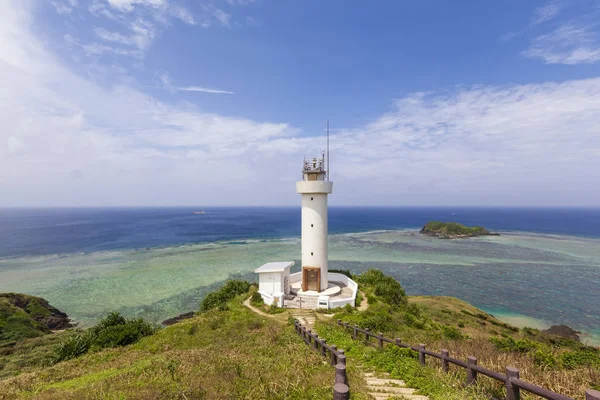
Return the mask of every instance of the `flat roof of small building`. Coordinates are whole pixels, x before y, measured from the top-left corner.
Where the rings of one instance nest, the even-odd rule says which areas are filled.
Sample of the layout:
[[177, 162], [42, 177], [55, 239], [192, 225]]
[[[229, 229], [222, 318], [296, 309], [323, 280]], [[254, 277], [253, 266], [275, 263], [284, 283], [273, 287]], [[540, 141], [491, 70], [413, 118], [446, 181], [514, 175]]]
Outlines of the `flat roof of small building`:
[[265, 264], [258, 268], [253, 272], [257, 273], [281, 272], [282, 272], [289, 268], [295, 264], [295, 261], [286, 261], [282, 262], [270, 262]]

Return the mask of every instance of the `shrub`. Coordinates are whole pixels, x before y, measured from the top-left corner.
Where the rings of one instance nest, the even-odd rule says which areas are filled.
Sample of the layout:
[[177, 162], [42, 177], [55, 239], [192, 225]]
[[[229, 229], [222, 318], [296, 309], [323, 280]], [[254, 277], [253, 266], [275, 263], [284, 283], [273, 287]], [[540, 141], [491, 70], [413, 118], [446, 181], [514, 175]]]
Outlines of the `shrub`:
[[202, 301], [200, 307], [202, 313], [214, 308], [221, 308], [226, 307], [226, 303], [238, 295], [249, 292], [250, 287], [250, 283], [246, 281], [236, 280], [228, 280], [221, 288], [208, 294]]
[[[371, 269], [357, 276], [356, 279], [359, 283], [372, 287], [374, 294], [380, 298], [384, 302], [395, 306], [406, 305], [407, 303], [407, 297], [404, 290], [398, 281], [392, 277], [385, 275], [381, 270]], [[369, 301], [371, 304], [371, 300], [369, 297]]]
[[58, 362], [78, 357], [86, 353], [91, 349], [95, 348], [99, 348], [123, 346], [135, 343], [143, 337], [152, 335], [157, 331], [157, 327], [141, 318], [127, 319], [118, 313], [113, 312], [101, 320], [100, 322], [83, 334], [71, 336], [64, 341], [55, 349], [54, 353], [53, 362]]
[[368, 328], [373, 331], [390, 331], [393, 327], [393, 322], [392, 315], [386, 310], [382, 308], [376, 309], [370, 307], [370, 308], [363, 313], [360, 317], [359, 325], [365, 328]]
[[359, 307], [363, 300], [363, 296], [362, 296], [361, 292], [358, 292], [355, 301], [355, 306], [358, 307]]
[[458, 325], [458, 327], [462, 328], [466, 327], [465, 326], [464, 322], [459, 322]]
[[443, 333], [443, 336], [448, 339], [455, 340], [462, 339], [463, 337], [459, 330], [453, 327], [445, 326], [441, 326], [441, 329]]
[[489, 340], [494, 344], [497, 349], [504, 351], [508, 351], [524, 353], [538, 348], [539, 344], [526, 339], [520, 339], [516, 340], [511, 337], [505, 338], [490, 338]]
[[77, 334], [69, 337], [59, 345], [54, 351], [54, 355], [52, 359], [53, 363], [69, 360], [80, 356], [88, 352], [92, 345], [93, 341], [93, 336], [89, 332], [84, 334]]
[[543, 348], [539, 348], [535, 353], [533, 357], [534, 359], [534, 364], [543, 368], [550, 368], [552, 369], [557, 367], [558, 363], [553, 353], [549, 349]]
[[268, 313], [271, 314], [277, 314], [282, 313], [286, 310], [282, 307], [277, 306], [274, 302], [274, 304], [268, 308]]
[[256, 306], [254, 307], [259, 307], [263, 305], [264, 305], [264, 300], [260, 294], [261, 293], [255, 292], [254, 292], [250, 300], [251, 305]]
[[581, 366], [600, 367], [600, 352], [596, 351], [589, 349], [591, 350], [582, 350], [570, 352], [566, 352], [560, 355], [560, 362], [563, 367], [567, 369], [574, 369]]

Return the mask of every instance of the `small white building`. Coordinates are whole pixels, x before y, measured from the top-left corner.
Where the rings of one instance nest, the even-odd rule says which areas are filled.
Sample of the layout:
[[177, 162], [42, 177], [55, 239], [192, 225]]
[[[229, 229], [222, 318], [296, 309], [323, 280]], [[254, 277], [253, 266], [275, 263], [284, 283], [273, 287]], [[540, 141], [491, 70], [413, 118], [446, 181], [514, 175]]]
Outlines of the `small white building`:
[[263, 298], [265, 304], [270, 305], [274, 304], [280, 307], [284, 307], [284, 296], [290, 294], [290, 268], [295, 265], [295, 261], [285, 261], [283, 262], [269, 262], [256, 269], [255, 271], [259, 276], [259, 288], [258, 292]]

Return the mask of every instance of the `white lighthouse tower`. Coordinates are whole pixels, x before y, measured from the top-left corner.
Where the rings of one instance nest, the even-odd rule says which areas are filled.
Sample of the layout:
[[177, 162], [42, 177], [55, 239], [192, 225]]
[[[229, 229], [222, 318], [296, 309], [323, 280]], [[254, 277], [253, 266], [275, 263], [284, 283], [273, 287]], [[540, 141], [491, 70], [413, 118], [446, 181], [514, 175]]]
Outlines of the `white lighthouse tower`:
[[328, 180], [323, 154], [322, 158], [314, 158], [304, 161], [302, 172], [302, 181], [296, 182], [296, 192], [302, 195], [301, 226], [301, 254], [302, 292], [310, 291], [321, 292], [328, 289], [328, 195], [332, 193], [333, 183]]
[[[292, 269], [295, 265], [295, 261], [269, 262], [254, 270], [259, 276], [258, 292], [268, 307], [277, 306], [291, 308], [321, 308], [334, 309], [349, 305], [354, 306], [359, 286], [346, 274], [328, 272], [328, 195], [332, 193], [333, 183], [329, 181], [328, 162], [325, 165], [325, 153], [318, 158], [305, 159], [302, 168], [302, 180], [296, 183], [296, 190], [301, 196], [301, 271], [292, 273]], [[327, 142], [329, 148], [329, 131], [328, 129]], [[326, 158], [329, 161], [329, 149]]]

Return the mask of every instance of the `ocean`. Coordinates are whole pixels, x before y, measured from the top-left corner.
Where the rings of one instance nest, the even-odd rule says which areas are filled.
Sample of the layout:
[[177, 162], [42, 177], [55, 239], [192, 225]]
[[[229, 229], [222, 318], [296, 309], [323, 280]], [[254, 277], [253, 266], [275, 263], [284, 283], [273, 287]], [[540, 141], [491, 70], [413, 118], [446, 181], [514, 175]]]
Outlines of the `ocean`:
[[[0, 209], [0, 292], [22, 292], [44, 297], [84, 326], [91, 324], [110, 311], [119, 311], [130, 316], [141, 316], [157, 322], [186, 311], [195, 310], [203, 295], [231, 276], [256, 280], [253, 270], [267, 261], [296, 260], [299, 268], [300, 248], [300, 207], [280, 208], [256, 207], [252, 208], [158, 208]], [[375, 267], [396, 277], [410, 295], [450, 295], [464, 300], [511, 323], [542, 328], [555, 324], [566, 324], [586, 333], [585, 341], [600, 344], [600, 209], [546, 208], [391, 208], [331, 207], [329, 217], [330, 241], [330, 268], [342, 268], [358, 272]], [[440, 240], [419, 235], [417, 230], [429, 220], [455, 221], [471, 225], [481, 225], [502, 235], [461, 240]], [[192, 213], [204, 210], [202, 216]]]

